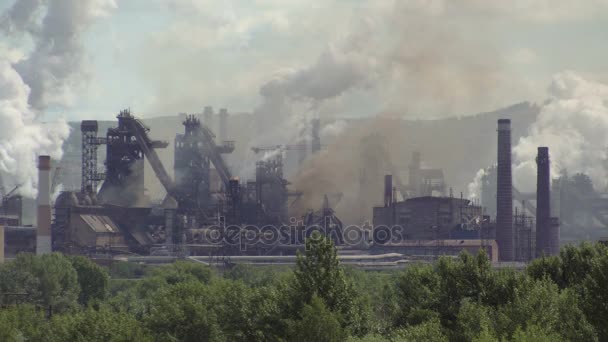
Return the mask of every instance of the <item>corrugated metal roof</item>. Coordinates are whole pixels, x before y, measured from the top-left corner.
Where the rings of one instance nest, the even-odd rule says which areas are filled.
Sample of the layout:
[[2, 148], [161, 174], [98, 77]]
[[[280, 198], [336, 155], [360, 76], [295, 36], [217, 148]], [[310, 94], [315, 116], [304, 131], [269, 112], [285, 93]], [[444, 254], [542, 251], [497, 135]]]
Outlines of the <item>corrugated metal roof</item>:
[[90, 228], [96, 232], [101, 233], [118, 233], [119, 231], [117, 226], [108, 216], [102, 215], [97, 215], [81, 214], [80, 216], [83, 220]]

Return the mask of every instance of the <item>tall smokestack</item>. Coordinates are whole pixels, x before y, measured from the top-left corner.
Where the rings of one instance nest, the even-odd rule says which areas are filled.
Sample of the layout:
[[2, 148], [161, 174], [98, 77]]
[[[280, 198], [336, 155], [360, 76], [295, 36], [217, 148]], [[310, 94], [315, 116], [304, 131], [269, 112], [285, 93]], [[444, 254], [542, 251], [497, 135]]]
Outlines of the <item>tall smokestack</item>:
[[393, 198], [393, 190], [392, 175], [385, 175], [384, 182], [384, 203], [385, 207], [390, 207], [392, 206]]
[[496, 229], [496, 238], [498, 246], [500, 261], [511, 261], [514, 259], [513, 220], [512, 189], [511, 139], [511, 124], [509, 119], [498, 119], [497, 167], [497, 189], [496, 196], [497, 200]]
[[536, 216], [536, 256], [549, 255], [549, 243], [550, 217], [550, 168], [548, 147], [538, 147], [538, 152], [536, 160], [537, 166], [537, 193]]
[[220, 142], [228, 140], [227, 135], [227, 129], [228, 113], [226, 108], [221, 108], [219, 112], [219, 121], [218, 134], [219, 140]]
[[50, 174], [51, 166], [51, 161], [50, 156], [39, 156], [38, 168], [39, 172], [38, 191], [37, 206], [38, 204], [37, 215], [37, 227], [36, 250], [37, 255], [47, 254], [52, 252], [51, 243], [51, 194], [50, 196], [51, 180]]
[[549, 247], [551, 250], [551, 255], [555, 255], [559, 254], [560, 244], [560, 227], [561, 207], [561, 180], [554, 180], [552, 184], [551, 195], [551, 215], [549, 233]]
[[318, 119], [313, 119], [311, 123], [312, 126], [311, 131], [311, 153], [314, 154], [320, 151], [321, 147], [320, 132], [320, 120]]

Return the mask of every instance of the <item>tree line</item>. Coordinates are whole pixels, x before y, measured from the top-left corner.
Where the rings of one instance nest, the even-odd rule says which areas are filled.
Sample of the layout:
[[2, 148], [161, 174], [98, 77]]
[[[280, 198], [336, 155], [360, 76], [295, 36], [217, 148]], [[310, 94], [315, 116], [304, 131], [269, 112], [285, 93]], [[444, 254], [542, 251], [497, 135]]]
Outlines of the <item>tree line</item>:
[[476, 255], [463, 253], [457, 257], [443, 257], [433, 264], [413, 264], [400, 271], [368, 272], [340, 266], [334, 244], [319, 235], [307, 240], [306, 252], [298, 256], [296, 266], [292, 268], [235, 265], [220, 272], [195, 262], [178, 261], [170, 265], [153, 267], [123, 262], [107, 267], [100, 266], [82, 256], [67, 256], [57, 253], [40, 256], [22, 254], [0, 266], [0, 341], [339, 341], [362, 342], [439, 341], [608, 341], [608, 248], [601, 244], [584, 244], [564, 247], [559, 256], [536, 259], [524, 270], [494, 269], [483, 250]]

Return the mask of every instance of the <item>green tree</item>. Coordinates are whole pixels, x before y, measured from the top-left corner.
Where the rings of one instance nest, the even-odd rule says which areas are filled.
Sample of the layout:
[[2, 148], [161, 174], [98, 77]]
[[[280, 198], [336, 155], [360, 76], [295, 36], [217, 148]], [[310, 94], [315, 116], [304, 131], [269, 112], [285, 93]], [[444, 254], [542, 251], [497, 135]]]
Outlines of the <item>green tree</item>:
[[475, 302], [469, 299], [465, 299], [461, 304], [457, 319], [457, 329], [455, 333], [455, 340], [470, 341], [483, 336], [494, 336], [494, 330], [492, 324], [492, 315], [490, 312], [491, 308]]
[[53, 253], [40, 256], [29, 254], [20, 254], [12, 261], [2, 267], [0, 287], [2, 292], [17, 293], [25, 293], [27, 302], [40, 306], [51, 312], [61, 312], [76, 306], [80, 288], [78, 283], [77, 274], [68, 258], [59, 253]]
[[547, 278], [551, 280], [555, 283], [562, 288], [566, 287], [566, 284], [564, 280], [561, 260], [559, 256], [544, 256], [534, 260], [527, 266], [526, 271], [528, 275], [535, 279], [540, 280]]
[[149, 330], [153, 332], [157, 341], [182, 341], [186, 342], [205, 341], [225, 341], [217, 316], [214, 311], [213, 306], [216, 301], [207, 285], [197, 282], [185, 282], [163, 287], [148, 299], [147, 315], [143, 318]]
[[85, 305], [92, 301], [102, 301], [106, 296], [108, 289], [109, 276], [105, 269], [104, 269], [87, 258], [82, 256], [73, 256], [71, 260], [72, 265], [76, 272], [78, 281], [80, 288], [80, 294], [78, 300], [80, 304]]
[[281, 316], [277, 300], [277, 294], [271, 287], [259, 288], [252, 288], [247, 286], [241, 281], [233, 281], [218, 279], [210, 285], [211, 295], [214, 299], [213, 309], [226, 339], [230, 341], [272, 341], [279, 340], [284, 329], [281, 324]]
[[490, 263], [486, 253], [481, 250], [475, 257], [466, 252], [461, 253], [456, 261], [448, 258], [441, 258], [437, 263], [435, 267], [440, 281], [437, 295], [438, 299], [438, 303], [437, 307], [439, 312], [442, 324], [447, 328], [451, 330], [455, 330], [455, 325], [461, 302], [465, 299], [470, 299], [476, 302], [484, 302], [492, 274]]
[[356, 293], [352, 284], [348, 282], [338, 260], [336, 249], [331, 240], [316, 233], [310, 238], [306, 240], [306, 250], [305, 255], [298, 254], [294, 274], [290, 286], [290, 293], [291, 317], [297, 317], [304, 305], [311, 303], [313, 297], [318, 296], [330, 311], [340, 314], [343, 325], [355, 330], [360, 330], [362, 310], [358, 307], [355, 299]]
[[539, 258], [531, 262], [527, 268], [527, 273], [535, 279], [541, 279], [547, 277], [552, 280], [562, 288], [577, 286], [583, 282], [591, 271], [595, 259], [601, 255], [606, 249], [604, 245], [597, 243], [595, 245], [585, 242], [578, 246], [568, 245], [561, 249], [559, 256], [551, 256]]
[[153, 341], [150, 334], [135, 317], [123, 312], [115, 312], [106, 307], [102, 307], [98, 310], [90, 308], [78, 312], [55, 315], [49, 323], [43, 341], [54, 342], [72, 341], [75, 342], [104, 342]]
[[436, 310], [438, 305], [438, 291], [440, 279], [431, 265], [420, 265], [416, 264], [406, 268], [398, 279], [397, 284], [397, 296], [400, 310], [394, 325], [399, 326], [417, 325], [431, 319], [438, 318], [438, 314]]
[[418, 325], [413, 325], [398, 331], [392, 336], [392, 341], [397, 342], [429, 341], [436, 342], [448, 342], [448, 337], [443, 333], [441, 324], [438, 319], [433, 319]]
[[542, 327], [546, 333], [560, 335], [562, 339], [576, 341], [592, 341], [597, 340], [596, 332], [586, 318], [579, 306], [576, 298], [570, 290], [561, 292], [556, 284], [550, 280], [527, 280], [525, 287], [517, 293], [512, 303], [497, 308], [497, 335], [505, 338], [512, 337], [518, 329], [525, 331], [530, 326]]
[[529, 325], [526, 329], [518, 328], [513, 335], [512, 341], [521, 342], [554, 342], [565, 341], [559, 335], [553, 332], [548, 332], [544, 329], [536, 325]]
[[277, 285], [281, 281], [287, 279], [287, 278], [291, 272], [291, 269], [278, 266], [269, 266], [267, 267], [253, 266], [245, 264], [236, 264], [223, 274], [224, 278], [234, 280], [240, 280], [249, 286], [256, 287], [265, 287]]
[[594, 326], [602, 342], [608, 340], [608, 253], [608, 249], [602, 249], [598, 256], [593, 261], [589, 273], [582, 284], [582, 306], [588, 319]]
[[0, 341], [12, 342], [23, 341], [42, 341], [42, 331], [46, 325], [46, 320], [42, 312], [29, 305], [18, 305], [5, 308], [0, 310]]
[[192, 281], [196, 281], [204, 283], [209, 283], [213, 276], [213, 272], [211, 271], [210, 267], [202, 264], [190, 261], [178, 260], [171, 264], [153, 269], [151, 273], [153, 277], [163, 279], [166, 283], [171, 285], [184, 282]]
[[289, 340], [300, 342], [316, 341], [321, 342], [338, 342], [346, 340], [347, 334], [340, 324], [339, 317], [325, 306], [324, 301], [314, 294], [311, 302], [303, 307], [300, 320], [292, 321], [289, 328]]

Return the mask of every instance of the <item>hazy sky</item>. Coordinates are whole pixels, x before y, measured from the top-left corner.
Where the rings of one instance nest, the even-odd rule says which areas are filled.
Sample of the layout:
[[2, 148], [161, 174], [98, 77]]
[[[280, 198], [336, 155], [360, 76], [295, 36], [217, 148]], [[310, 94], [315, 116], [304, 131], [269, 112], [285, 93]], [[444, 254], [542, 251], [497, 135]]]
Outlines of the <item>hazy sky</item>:
[[[185, 111], [200, 111], [204, 105], [226, 106], [232, 111], [252, 111], [261, 104], [260, 87], [287, 74], [292, 75], [318, 68], [321, 81], [304, 79], [310, 87], [352, 71], [354, 76], [348, 79], [341, 90], [314, 103], [316, 110], [340, 117], [369, 115], [387, 109], [408, 117], [436, 117], [465, 114], [494, 109], [523, 100], [542, 101], [553, 74], [565, 70], [573, 70], [595, 81], [608, 82], [606, 67], [608, 59], [608, 0], [516, 0], [510, 1], [456, 0], [321, 0], [116, 0], [114, 9], [94, 21], [81, 37], [86, 55], [87, 80], [73, 87], [74, 100], [67, 106], [60, 103], [46, 109], [48, 119], [63, 114], [70, 119], [95, 118], [112, 118], [121, 108], [132, 107], [134, 111], [148, 115], [172, 114]], [[33, 44], [27, 37], [4, 36], [0, 42], [0, 55], [27, 55]], [[15, 0], [0, 0], [0, 12], [10, 8]], [[333, 70], [336, 65], [342, 69], [336, 75]]]

